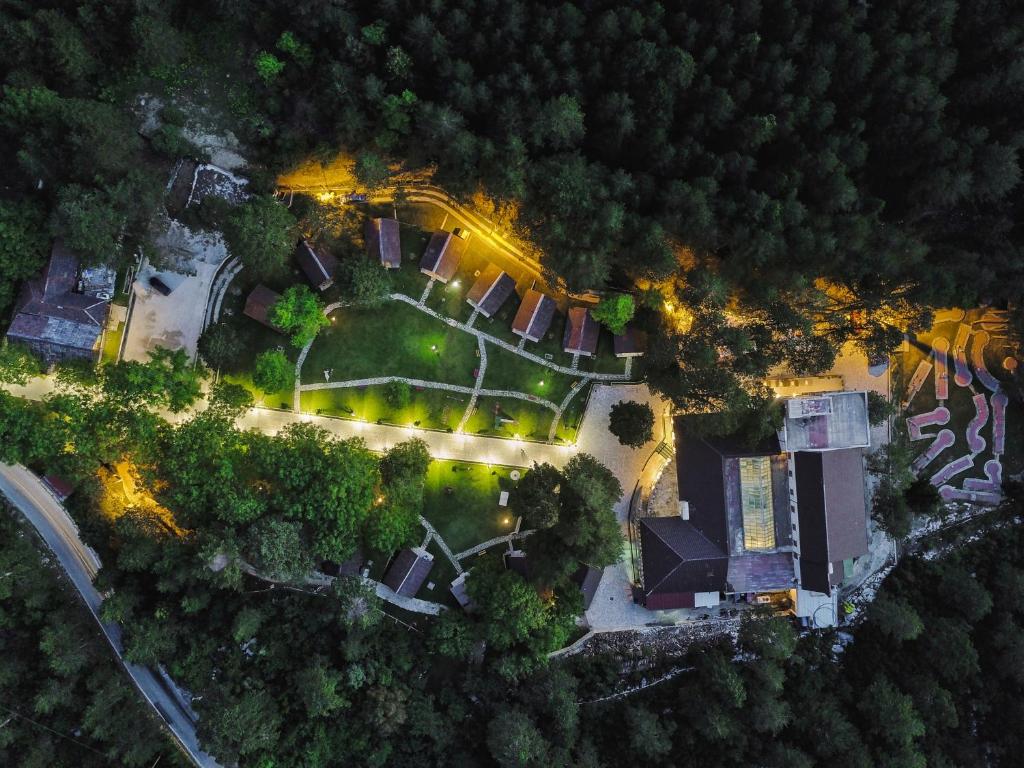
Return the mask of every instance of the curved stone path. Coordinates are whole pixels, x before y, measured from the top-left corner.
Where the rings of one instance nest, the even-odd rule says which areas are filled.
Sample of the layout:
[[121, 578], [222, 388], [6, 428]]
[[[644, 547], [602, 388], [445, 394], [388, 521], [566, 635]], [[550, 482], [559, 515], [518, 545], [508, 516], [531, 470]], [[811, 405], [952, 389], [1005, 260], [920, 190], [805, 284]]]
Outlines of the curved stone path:
[[[471, 316], [469, 322], [463, 323], [427, 307], [424, 302], [430, 293], [434, 280], [430, 279], [419, 301], [398, 292], [388, 295], [390, 300], [404, 302], [448, 325], [475, 336], [480, 350], [480, 365], [474, 386], [470, 387], [399, 376], [386, 376], [333, 382], [301, 384], [301, 371], [315, 338], [301, 349], [296, 359], [293, 392], [293, 410], [301, 414], [301, 392], [306, 391], [379, 385], [399, 381], [418, 387], [444, 390], [461, 394], [469, 394], [471, 398], [455, 431], [461, 433], [471, 417], [479, 396], [506, 397], [536, 403], [551, 410], [554, 415], [548, 432], [548, 442], [554, 441], [564, 411], [573, 398], [587, 385], [594, 382], [623, 382], [629, 379], [632, 359], [627, 359], [625, 372], [621, 374], [581, 372], [577, 369], [579, 356], [574, 356], [572, 366], [564, 367], [524, 350], [524, 338], [517, 347], [472, 326], [476, 313]], [[519, 391], [486, 389], [482, 387], [487, 365], [486, 343], [491, 343], [546, 368], [578, 379], [560, 404]], [[347, 306], [350, 302], [333, 302], [323, 309], [325, 315]]]
[[[479, 364], [477, 377], [475, 381], [472, 395], [470, 401], [465, 410], [455, 431], [459, 433], [463, 432], [465, 427], [472, 415], [476, 405], [479, 396], [482, 391], [482, 386], [487, 366], [487, 356], [486, 345], [483, 340], [477, 337], [478, 344], [480, 364]], [[472, 321], [473, 317], [469, 319]]]

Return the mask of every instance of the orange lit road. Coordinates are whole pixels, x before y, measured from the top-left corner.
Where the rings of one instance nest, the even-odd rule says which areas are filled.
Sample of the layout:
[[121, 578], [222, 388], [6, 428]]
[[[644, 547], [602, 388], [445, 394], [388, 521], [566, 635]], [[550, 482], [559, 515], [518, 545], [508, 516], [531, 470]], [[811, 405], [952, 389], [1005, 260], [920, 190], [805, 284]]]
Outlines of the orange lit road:
[[[474, 237], [482, 238], [490, 247], [521, 265], [539, 279], [546, 280], [541, 263], [518, 247], [498, 231], [497, 225], [459, 202], [442, 189], [414, 178], [410, 184], [386, 187], [371, 193], [361, 189], [352, 176], [345, 170], [332, 170], [327, 171], [319, 170], [315, 175], [311, 172], [298, 172], [281, 178], [279, 190], [282, 194], [297, 193], [344, 195], [354, 192], [361, 192], [368, 195], [368, 201], [379, 204], [396, 202], [396, 196], [400, 196], [404, 202], [425, 204], [437, 207], [471, 231]], [[571, 294], [575, 298], [586, 300], [586, 296]], [[559, 288], [566, 290], [560, 279]]]
[[129, 663], [123, 659], [123, 641], [120, 627], [115, 623], [101, 621], [99, 611], [103, 598], [91, 583], [101, 564], [96, 554], [81, 541], [77, 528], [64, 508], [36, 476], [23, 466], [0, 464], [0, 491], [25, 517], [41, 535], [64, 569], [137, 687], [171, 732], [177, 742], [194, 764], [203, 768], [220, 768], [219, 763], [200, 749], [196, 733], [194, 716], [188, 712], [171, 689], [171, 683], [149, 668]]

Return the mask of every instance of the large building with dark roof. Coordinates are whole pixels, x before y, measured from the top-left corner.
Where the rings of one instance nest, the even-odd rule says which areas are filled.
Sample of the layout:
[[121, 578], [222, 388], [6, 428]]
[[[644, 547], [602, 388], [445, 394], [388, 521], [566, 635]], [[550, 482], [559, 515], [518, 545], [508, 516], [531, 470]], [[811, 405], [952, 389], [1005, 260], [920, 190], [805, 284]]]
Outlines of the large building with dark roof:
[[567, 313], [565, 329], [563, 337], [563, 350], [570, 354], [577, 354], [588, 357], [593, 356], [596, 352], [600, 331], [600, 326], [586, 307], [571, 307]]
[[365, 229], [365, 238], [367, 249], [371, 257], [377, 259], [386, 269], [398, 269], [401, 265], [400, 225], [397, 219], [385, 218], [375, 218], [366, 220]]
[[509, 275], [494, 264], [488, 264], [476, 280], [467, 295], [467, 302], [486, 318], [492, 317], [515, 291], [515, 280]]
[[454, 276], [456, 272], [466, 247], [466, 241], [461, 237], [451, 232], [437, 231], [432, 236], [425, 251], [420, 263], [420, 271], [445, 284]]
[[550, 297], [534, 289], [530, 289], [523, 298], [513, 320], [512, 332], [530, 341], [539, 342], [549, 329], [556, 310], [556, 302]]
[[678, 515], [640, 518], [634, 521], [640, 547], [639, 567], [641, 601], [651, 610], [717, 606], [724, 595], [756, 596], [787, 592], [797, 596], [814, 592], [829, 598], [851, 568], [854, 559], [867, 553], [867, 516], [860, 430], [842, 424], [828, 450], [786, 451], [774, 435], [753, 447], [735, 439], [701, 436], [699, 417], [676, 417], [676, 477], [679, 494]]
[[97, 271], [86, 271], [86, 280], [81, 281], [80, 259], [58, 240], [53, 243], [50, 257], [43, 273], [37, 278], [27, 281], [18, 299], [15, 315], [6, 335], [8, 339], [27, 347], [49, 364], [72, 359], [97, 361], [102, 335], [109, 311], [109, 301], [113, 287], [110, 280], [94, 280]]

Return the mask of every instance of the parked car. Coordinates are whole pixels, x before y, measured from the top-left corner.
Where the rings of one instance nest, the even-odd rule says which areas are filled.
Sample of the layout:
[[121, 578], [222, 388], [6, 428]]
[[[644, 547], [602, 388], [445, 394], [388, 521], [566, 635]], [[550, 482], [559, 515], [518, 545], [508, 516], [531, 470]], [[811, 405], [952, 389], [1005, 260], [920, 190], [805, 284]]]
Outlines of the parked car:
[[467, 240], [471, 234], [469, 230], [457, 227], [453, 229], [452, 233], [456, 236], [464, 240]]
[[173, 290], [163, 281], [157, 276], [153, 276], [149, 278], [149, 283], [152, 288], [164, 296], [168, 296]]

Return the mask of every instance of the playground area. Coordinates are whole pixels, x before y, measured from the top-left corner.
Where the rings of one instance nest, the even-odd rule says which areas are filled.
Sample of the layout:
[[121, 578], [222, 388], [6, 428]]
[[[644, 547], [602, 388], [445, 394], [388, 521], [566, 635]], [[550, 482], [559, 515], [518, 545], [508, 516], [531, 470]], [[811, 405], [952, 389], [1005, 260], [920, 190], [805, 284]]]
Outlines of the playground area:
[[901, 378], [906, 383], [902, 403], [909, 440], [919, 447], [911, 466], [916, 476], [927, 476], [944, 500], [992, 505], [1001, 501], [1003, 479], [1021, 472], [1021, 435], [1019, 409], [1007, 393], [1015, 390], [1021, 342], [1014, 336], [1005, 312], [986, 310], [944, 310], [937, 313], [933, 327], [908, 342], [910, 348], [902, 355]]

